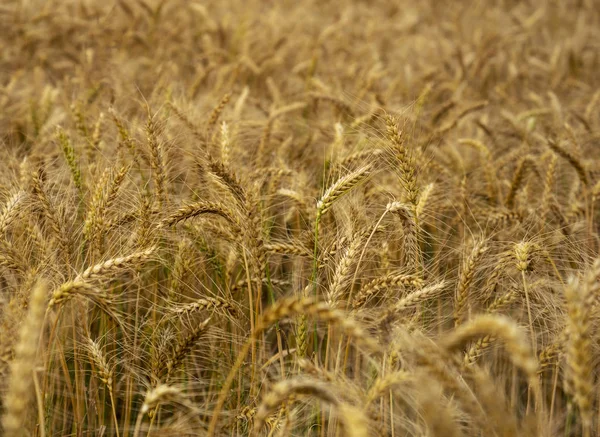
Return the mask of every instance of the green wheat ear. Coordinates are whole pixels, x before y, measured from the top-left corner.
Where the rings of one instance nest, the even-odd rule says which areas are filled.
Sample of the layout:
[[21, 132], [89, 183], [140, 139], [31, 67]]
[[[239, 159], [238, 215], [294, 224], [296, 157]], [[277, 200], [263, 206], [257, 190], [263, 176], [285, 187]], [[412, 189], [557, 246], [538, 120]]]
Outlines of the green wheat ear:
[[57, 135], [58, 141], [68, 166], [70, 170], [72, 179], [81, 196], [83, 196], [83, 186], [81, 172], [77, 160], [76, 154], [72, 143], [69, 137], [61, 127], [57, 127]]

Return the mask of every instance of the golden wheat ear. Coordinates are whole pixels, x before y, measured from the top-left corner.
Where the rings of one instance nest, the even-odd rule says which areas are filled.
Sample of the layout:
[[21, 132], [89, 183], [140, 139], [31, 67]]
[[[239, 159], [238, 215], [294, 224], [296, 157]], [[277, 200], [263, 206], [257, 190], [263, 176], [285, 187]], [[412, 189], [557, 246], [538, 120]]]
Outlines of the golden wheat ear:
[[345, 435], [352, 437], [366, 437], [368, 434], [368, 420], [363, 410], [353, 406], [340, 400], [333, 385], [332, 384], [306, 378], [297, 378], [299, 379], [285, 380], [281, 381], [275, 384], [263, 398], [254, 418], [254, 433], [258, 433], [261, 429], [266, 419], [271, 411], [294, 395], [309, 395], [314, 397], [333, 406], [337, 409], [344, 431]]
[[565, 388], [578, 408], [582, 423], [583, 435], [587, 437], [592, 435], [594, 395], [594, 373], [593, 366], [594, 358], [592, 354], [592, 310], [596, 304], [600, 287], [598, 280], [600, 276], [600, 260], [596, 260], [592, 267], [585, 276], [583, 283], [575, 279], [571, 280], [567, 285], [565, 293], [568, 313], [567, 324], [566, 363]]
[[2, 425], [5, 436], [10, 437], [22, 436], [24, 430], [32, 427], [32, 423], [28, 421], [30, 403], [32, 395], [33, 380], [38, 378], [34, 374], [36, 365], [39, 340], [42, 331], [48, 291], [48, 285], [44, 280], [40, 280], [34, 287], [31, 293], [28, 313], [19, 330], [19, 340], [15, 349], [15, 356], [11, 366], [11, 372], [7, 390], [4, 397], [4, 412], [2, 416]]

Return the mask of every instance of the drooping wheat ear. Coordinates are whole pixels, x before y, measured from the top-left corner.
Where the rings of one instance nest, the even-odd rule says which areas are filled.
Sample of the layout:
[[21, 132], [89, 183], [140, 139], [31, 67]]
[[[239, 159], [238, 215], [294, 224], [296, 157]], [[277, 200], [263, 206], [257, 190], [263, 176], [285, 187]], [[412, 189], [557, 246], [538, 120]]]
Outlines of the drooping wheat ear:
[[391, 288], [411, 286], [414, 287], [419, 287], [423, 285], [423, 280], [414, 275], [396, 272], [394, 272], [382, 277], [374, 279], [361, 288], [359, 292], [353, 301], [353, 306], [355, 309], [362, 306], [371, 298], [377, 295], [380, 291]]
[[351, 437], [366, 437], [368, 434], [368, 421], [363, 411], [339, 400], [332, 385], [321, 381], [304, 378], [296, 378], [298, 379], [286, 380], [276, 383], [264, 397], [258, 409], [254, 418], [254, 433], [259, 432], [263, 426], [266, 419], [274, 409], [294, 395], [308, 395], [313, 396], [335, 407], [340, 417], [344, 430], [344, 435]]
[[388, 326], [405, 310], [416, 305], [421, 302], [439, 295], [445, 287], [446, 283], [442, 280], [441, 282], [428, 286], [408, 294], [398, 301], [390, 308], [385, 311], [384, 315], [380, 317], [379, 325], [385, 329]]
[[337, 306], [339, 300], [348, 286], [352, 286], [351, 280], [352, 278], [352, 267], [356, 262], [356, 258], [362, 245], [364, 240], [361, 233], [356, 233], [352, 237], [348, 246], [340, 258], [337, 264], [332, 281], [327, 291], [326, 299], [327, 303], [333, 307]]
[[425, 384], [420, 385], [416, 393], [416, 398], [420, 407], [420, 413], [432, 437], [459, 437], [465, 435], [464, 431], [458, 424], [458, 417], [457, 406], [452, 402], [448, 402], [444, 397], [439, 383], [433, 383], [428, 379]]
[[491, 228], [498, 226], [505, 226], [512, 222], [520, 222], [523, 218], [521, 212], [513, 210], [514, 211], [507, 210], [503, 208], [499, 208], [497, 209], [492, 209], [486, 210], [484, 214], [487, 220], [487, 226]]
[[190, 315], [201, 311], [210, 309], [217, 310], [223, 310], [229, 314], [234, 315], [238, 313], [238, 310], [234, 304], [220, 297], [207, 297], [209, 296], [195, 300], [190, 303], [178, 305], [174, 306], [168, 310], [171, 314], [172, 317], [179, 317], [183, 315]]
[[445, 117], [451, 109], [453, 109], [457, 104], [455, 100], [452, 98], [440, 104], [433, 112], [430, 119], [431, 125], [435, 125]]
[[507, 352], [513, 364], [522, 370], [528, 378], [529, 382], [532, 387], [537, 398], [538, 379], [536, 377], [538, 365], [536, 357], [532, 351], [522, 330], [518, 327], [514, 321], [507, 317], [499, 315], [488, 315], [479, 316], [473, 319], [467, 324], [460, 326], [451, 333], [446, 339], [442, 341], [442, 346], [450, 352], [462, 349], [468, 343], [481, 337], [489, 336], [501, 339], [504, 343]]
[[[421, 377], [429, 379], [432, 377], [446, 390], [453, 394], [452, 396], [462, 408], [468, 414], [475, 424], [485, 431], [490, 431], [491, 429], [488, 418], [472, 391], [452, 366], [453, 360], [445, 351], [440, 349], [437, 345], [419, 342], [419, 344], [410, 345], [419, 365], [426, 373]], [[420, 378], [416, 375], [412, 377], [418, 382]], [[491, 435], [491, 432], [485, 432], [484, 435]]]
[[237, 214], [224, 204], [219, 202], [219, 203], [201, 201], [185, 205], [180, 208], [169, 216], [164, 219], [159, 223], [159, 227], [170, 227], [182, 221], [205, 214], [214, 214], [222, 217], [232, 224], [237, 226], [239, 221]]
[[[489, 422], [494, 423], [494, 435], [503, 436], [513, 436], [520, 435], [519, 431], [524, 432], [524, 430], [519, 430], [518, 417], [517, 413], [513, 410], [509, 409], [509, 403], [502, 387], [497, 384], [488, 370], [477, 366], [472, 366], [464, 370], [464, 374], [471, 380], [479, 402], [485, 409]], [[525, 433], [531, 435], [535, 435], [538, 433]]]
[[82, 280], [76, 280], [64, 283], [53, 291], [51, 298], [48, 304], [48, 308], [51, 308], [57, 305], [61, 305], [76, 296], [83, 296], [96, 303], [103, 305], [110, 300], [105, 292], [99, 290], [91, 284]]
[[177, 117], [196, 138], [202, 138], [198, 127], [195, 122], [194, 123], [174, 101], [168, 101], [167, 104], [168, 108], [174, 112]]
[[556, 169], [557, 157], [555, 153], [549, 152], [551, 153], [546, 172], [545, 177], [545, 181], [539, 213], [542, 223], [546, 223], [546, 217], [548, 213], [554, 190], [554, 183], [556, 175]]
[[147, 143], [150, 153], [150, 163], [152, 171], [152, 175], [154, 184], [154, 188], [155, 200], [159, 209], [161, 208], [165, 201], [165, 192], [166, 170], [165, 154], [163, 146], [159, 139], [158, 128], [152, 116], [148, 113], [146, 128]]
[[470, 300], [470, 295], [469, 290], [473, 281], [477, 265], [480, 261], [482, 256], [488, 249], [485, 245], [485, 240], [482, 238], [478, 238], [475, 242], [471, 251], [467, 257], [463, 259], [463, 262], [459, 273], [458, 282], [455, 298], [454, 316], [455, 326], [459, 326], [465, 308]]
[[89, 267], [79, 276], [79, 279], [86, 280], [99, 279], [113, 273], [115, 273], [121, 270], [133, 267], [149, 259], [156, 250], [156, 245], [149, 248], [124, 257], [119, 257], [113, 258]]
[[269, 283], [273, 286], [278, 286], [283, 287], [291, 285], [290, 281], [284, 279], [272, 278], [267, 278], [263, 277], [262, 279], [255, 277], [250, 277], [249, 280], [246, 278], [240, 280], [231, 286], [230, 290], [233, 294], [233, 292], [239, 292], [247, 287], [248, 281], [256, 283], [257, 282], [262, 282], [262, 284], [268, 285]]
[[336, 182], [329, 186], [317, 203], [317, 215], [321, 216], [327, 212], [335, 201], [350, 191], [367, 178], [371, 174], [372, 166], [368, 164], [339, 178]]
[[333, 382], [337, 379], [335, 374], [323, 368], [318, 366], [312, 361], [308, 359], [304, 358], [300, 358], [297, 363], [300, 369], [306, 374], [323, 381], [329, 382]]
[[305, 297], [291, 297], [277, 302], [264, 312], [256, 324], [252, 336], [239, 353], [221, 389], [209, 424], [207, 433], [208, 437], [214, 436], [217, 427], [218, 419], [238, 370], [242, 365], [254, 341], [272, 324], [285, 317], [294, 317], [300, 315], [313, 316], [323, 321], [328, 322], [341, 328], [345, 334], [354, 339], [357, 345], [365, 348], [373, 352], [380, 352], [379, 344], [369, 336], [363, 328], [346, 313], [340, 310], [332, 309], [328, 304], [315, 302]]
[[9, 197], [4, 206], [0, 215], [0, 239], [4, 236], [7, 230], [17, 217], [19, 211], [19, 207], [25, 197], [25, 193], [22, 191], [18, 191]]
[[175, 345], [170, 353], [167, 357], [165, 362], [161, 363], [160, 367], [154, 370], [155, 377], [160, 381], [164, 378], [167, 380], [176, 368], [181, 365], [186, 357], [193, 349], [196, 343], [206, 334], [211, 318], [209, 318], [199, 323], [192, 329]]
[[465, 117], [471, 113], [477, 111], [486, 107], [488, 103], [487, 101], [481, 101], [470, 104], [463, 109], [458, 112], [451, 120], [447, 122], [443, 125], [436, 129], [434, 136], [440, 136], [444, 134], [452, 129]]
[[35, 367], [40, 335], [42, 331], [45, 309], [45, 302], [48, 290], [47, 283], [43, 280], [39, 280], [32, 290], [29, 305], [28, 313], [19, 330], [19, 340], [15, 349], [15, 355], [11, 367], [11, 374], [3, 401], [4, 411], [2, 418], [2, 425], [5, 437], [15, 437], [25, 435], [29, 424], [27, 420], [29, 402], [31, 398], [31, 388], [33, 384]]
[[442, 281], [437, 283], [433, 284], [411, 293], [407, 295], [394, 304], [392, 311], [395, 313], [402, 311], [407, 308], [425, 300], [430, 298], [435, 297], [445, 289], [446, 281]]
[[136, 424], [133, 436], [138, 437], [141, 429], [142, 421], [145, 415], [154, 412], [160, 405], [169, 403], [180, 407], [189, 412], [197, 412], [197, 410], [189, 398], [185, 394], [181, 388], [170, 385], [160, 384], [147, 392], [143, 403], [136, 420]]
[[328, 322], [341, 328], [345, 334], [353, 338], [357, 344], [371, 351], [379, 351], [380, 347], [376, 341], [360, 326], [358, 322], [351, 317], [344, 311], [337, 309], [332, 309], [326, 302], [316, 302], [310, 298], [302, 297], [292, 297], [280, 300], [265, 311], [257, 322], [255, 328], [254, 336], [257, 337], [265, 330], [274, 323], [284, 318], [299, 315], [312, 316], [324, 322]]
[[492, 314], [500, 311], [505, 308], [516, 300], [518, 296], [517, 290], [513, 288], [509, 291], [503, 295], [498, 297], [490, 304], [486, 310], [487, 312]]
[[569, 151], [560, 145], [554, 140], [548, 138], [547, 144], [553, 151], [564, 159], [574, 168], [577, 173], [580, 180], [586, 187], [589, 186], [589, 177], [586, 169], [583, 163], [574, 155]]
[[273, 241], [264, 244], [265, 249], [267, 252], [287, 255], [310, 256], [312, 255], [309, 249], [303, 245], [300, 241], [292, 241], [288, 242], [278, 241]]
[[[573, 278], [567, 285], [565, 292], [568, 312], [567, 329], [566, 361], [567, 365], [565, 379], [565, 389], [572, 397], [579, 410], [585, 437], [589, 437], [591, 433], [593, 407], [594, 371], [593, 366], [591, 327], [591, 306], [589, 305], [591, 288], [589, 284], [581, 284]], [[598, 289], [597, 285], [593, 288]]]
[[246, 192], [234, 171], [223, 162], [211, 160], [209, 162], [209, 168], [211, 173], [231, 194], [237, 201], [239, 207], [244, 208], [247, 202], [247, 197]]
[[531, 156], [524, 156], [520, 161], [515, 171], [511, 184], [510, 188], [505, 201], [506, 208], [513, 208], [514, 204], [515, 197], [518, 191], [523, 185], [527, 171], [533, 166], [534, 161]]
[[[487, 334], [486, 336], [479, 338], [475, 343], [470, 346], [469, 350], [465, 353], [464, 362], [465, 365], [473, 365], [484, 350], [488, 348], [495, 340], [495, 338]], [[512, 303], [518, 296], [517, 290], [513, 289], [503, 295], [497, 298], [486, 309], [487, 313], [492, 314], [496, 313]]]
[[392, 202], [388, 207], [389, 211], [399, 217], [403, 224], [405, 248], [405, 255], [407, 259], [407, 263], [416, 273], [421, 278], [423, 268], [422, 261], [422, 256], [418, 239], [419, 232], [417, 222], [416, 222], [413, 210], [409, 205], [398, 202]]
[[399, 128], [397, 120], [393, 117], [387, 114], [386, 118], [387, 132], [388, 139], [392, 143], [393, 151], [395, 157], [400, 171], [400, 179], [406, 194], [406, 200], [411, 206], [413, 213], [418, 205], [419, 193], [419, 187], [417, 179], [417, 173], [415, 163], [412, 155], [405, 144], [405, 140], [402, 133]]
[[320, 101], [326, 102], [330, 104], [334, 107], [341, 113], [345, 113], [352, 117], [354, 116], [354, 112], [349, 104], [345, 102], [341, 98], [334, 96], [330, 94], [322, 93], [312, 91], [308, 93], [309, 97], [313, 99], [316, 103]]
[[74, 184], [81, 194], [83, 189], [81, 173], [76, 157], [74, 148], [68, 136], [62, 128], [58, 127], [57, 130], [57, 138], [70, 170], [73, 181]]
[[362, 150], [351, 154], [345, 157], [338, 163], [336, 167], [342, 169], [350, 169], [355, 168], [358, 164], [364, 165], [366, 161], [376, 161], [384, 155], [384, 149], [368, 149], [366, 150]]
[[407, 381], [411, 381], [411, 373], [404, 371], [395, 371], [383, 376], [378, 376], [366, 394], [364, 405], [365, 410], [375, 401], [385, 394], [391, 389], [407, 382]]

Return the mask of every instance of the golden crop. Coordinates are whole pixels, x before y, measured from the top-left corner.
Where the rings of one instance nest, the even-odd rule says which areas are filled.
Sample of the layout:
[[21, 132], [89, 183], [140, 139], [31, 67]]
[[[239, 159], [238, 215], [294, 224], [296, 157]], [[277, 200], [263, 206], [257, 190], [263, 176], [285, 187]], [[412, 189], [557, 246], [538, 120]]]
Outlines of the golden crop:
[[465, 1], [345, 0], [4, 0], [0, 5], [0, 413], [4, 436], [312, 436], [316, 437], [419, 436], [600, 436], [599, 371], [600, 271], [600, 6], [596, 0]]

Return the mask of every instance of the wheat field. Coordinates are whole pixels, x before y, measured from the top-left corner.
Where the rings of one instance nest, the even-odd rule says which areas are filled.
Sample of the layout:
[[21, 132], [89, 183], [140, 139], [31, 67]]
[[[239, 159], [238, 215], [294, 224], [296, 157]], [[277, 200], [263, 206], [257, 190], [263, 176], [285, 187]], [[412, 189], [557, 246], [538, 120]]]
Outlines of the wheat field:
[[599, 362], [600, 275], [600, 4], [597, 0], [459, 1], [353, 0], [3, 0], [0, 5], [0, 411], [2, 436], [96, 436], [100, 437], [195, 436], [427, 437], [600, 436]]

